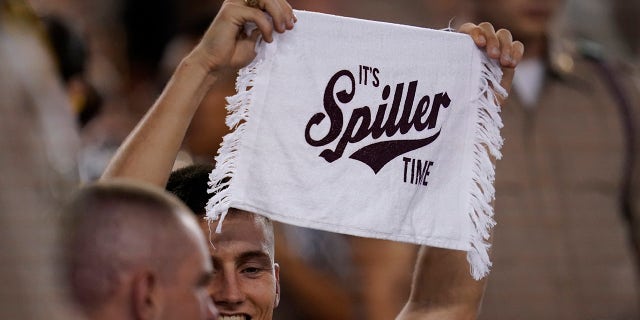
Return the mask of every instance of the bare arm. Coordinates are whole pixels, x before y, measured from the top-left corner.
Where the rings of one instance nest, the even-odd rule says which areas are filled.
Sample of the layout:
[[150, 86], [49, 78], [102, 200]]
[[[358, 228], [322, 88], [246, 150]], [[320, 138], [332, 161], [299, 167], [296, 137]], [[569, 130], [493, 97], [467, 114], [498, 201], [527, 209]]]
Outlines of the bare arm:
[[[246, 65], [255, 57], [254, 46], [260, 34], [266, 42], [272, 42], [272, 31], [282, 32], [293, 27], [294, 18], [292, 9], [285, 0], [262, 0], [264, 10], [274, 18], [270, 21], [262, 10], [249, 7], [241, 0], [227, 0], [198, 45], [180, 64], [161, 95], [121, 146], [103, 174], [102, 179], [121, 177], [144, 181], [163, 187], [166, 183], [172, 167], [193, 116], [203, 98], [225, 68], [238, 68]], [[248, 36], [242, 31], [246, 22], [254, 22], [258, 28]]]
[[[419, 319], [423, 320], [436, 319], [476, 319], [479, 312], [486, 283], [486, 278], [479, 281], [474, 280], [471, 276], [469, 264], [466, 258], [467, 252], [438, 248], [433, 248], [424, 246], [420, 248], [414, 275], [410, 296], [403, 310], [398, 316], [397, 320], [406, 320]], [[469, 34], [480, 48], [485, 48], [490, 58], [499, 59], [504, 74], [501, 85], [509, 92], [516, 66], [522, 57], [524, 48], [521, 42], [513, 40], [510, 32], [504, 29], [496, 31], [490, 23], [482, 23], [478, 25], [468, 23], [461, 26], [460, 31]]]
[[356, 237], [349, 237], [353, 255], [353, 262], [358, 274], [361, 287], [358, 293], [358, 302], [362, 304], [365, 318], [369, 320], [386, 320], [394, 318], [403, 307], [408, 298], [412, 279], [411, 272], [415, 266], [417, 245], [386, 240]]
[[397, 319], [402, 320], [420, 319], [424, 320], [433, 319], [475, 319], [479, 310], [487, 278], [479, 281], [474, 280], [471, 275], [466, 257], [467, 252], [422, 246], [418, 255], [418, 262], [414, 274], [411, 293], [407, 303]]

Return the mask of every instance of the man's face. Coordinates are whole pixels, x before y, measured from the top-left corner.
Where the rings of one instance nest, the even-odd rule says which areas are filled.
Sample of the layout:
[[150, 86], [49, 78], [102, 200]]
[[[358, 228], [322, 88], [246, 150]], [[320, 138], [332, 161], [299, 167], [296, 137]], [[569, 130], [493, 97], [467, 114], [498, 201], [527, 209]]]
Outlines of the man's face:
[[[190, 218], [193, 220], [188, 223], [188, 234], [183, 245], [178, 249], [184, 251], [185, 259], [180, 262], [171, 279], [166, 280], [162, 291], [164, 295], [162, 301], [164, 305], [161, 312], [163, 319], [206, 320], [217, 320], [219, 314], [208, 293], [208, 288], [211, 282], [213, 270], [208, 254], [207, 245], [204, 237], [195, 219]], [[177, 248], [166, 248], [168, 250]]]
[[[257, 320], [272, 319], [273, 312], [279, 301], [279, 266], [273, 261], [273, 239], [266, 233], [264, 222], [251, 213], [232, 209], [224, 220], [221, 234], [210, 233], [213, 247], [209, 247], [214, 270], [212, 282], [209, 288], [209, 292], [221, 316], [220, 320]], [[207, 233], [209, 229], [207, 222], [202, 222], [201, 226]]]
[[514, 38], [525, 40], [534, 37], [540, 37], [546, 35], [552, 19], [554, 15], [558, 10], [564, 0], [477, 0], [475, 4], [477, 5], [478, 20], [491, 22], [497, 28], [507, 28], [514, 34]]

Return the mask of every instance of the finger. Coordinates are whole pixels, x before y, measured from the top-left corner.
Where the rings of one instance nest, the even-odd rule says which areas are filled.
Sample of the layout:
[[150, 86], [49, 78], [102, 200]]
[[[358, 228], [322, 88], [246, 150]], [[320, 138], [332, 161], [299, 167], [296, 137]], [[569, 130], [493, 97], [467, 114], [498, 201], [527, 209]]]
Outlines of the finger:
[[[509, 67], [504, 67], [502, 68], [503, 74], [500, 84], [505, 90], [506, 90], [507, 94], [511, 91], [512, 82], [515, 72], [515, 68]], [[500, 97], [499, 95], [498, 99], [500, 104], [502, 105], [506, 97]]]
[[496, 33], [500, 46], [500, 62], [501, 66], [514, 67], [513, 63], [512, 52], [512, 45], [513, 39], [511, 34], [508, 30], [504, 29], [499, 29]]
[[[524, 46], [522, 42], [518, 41], [511, 42], [511, 50], [512, 64], [509, 66], [502, 66], [503, 76], [501, 80], [501, 85], [507, 92], [507, 94], [511, 91], [512, 83], [515, 73], [515, 68], [522, 58], [524, 53]], [[498, 97], [498, 100], [501, 105], [504, 103], [504, 97]]]
[[507, 67], [503, 67], [502, 70], [503, 74], [502, 78], [500, 82], [500, 86], [506, 91], [506, 95], [504, 96], [500, 94], [496, 93], [495, 96], [500, 106], [503, 106], [509, 95], [512, 85], [513, 78], [515, 73], [515, 68]]
[[469, 34], [477, 46], [483, 48], [486, 44], [486, 39], [483, 34], [481, 29], [476, 25], [472, 23], [465, 23], [459, 28], [458, 32]]
[[257, 41], [260, 35], [260, 32], [257, 30], [253, 30], [249, 36], [248, 39], [255, 44]]
[[238, 68], [242, 67], [246, 65], [255, 58], [256, 54], [254, 49], [257, 41], [261, 33], [258, 29], [254, 29], [248, 37], [238, 41], [237, 46], [236, 53], [230, 64], [231, 68]]
[[293, 11], [293, 9], [289, 3], [285, 0], [280, 0], [282, 3], [282, 5], [285, 10], [286, 17], [286, 21], [287, 25], [286, 24], [287, 29], [291, 30], [294, 26], [294, 25], [297, 20]]
[[491, 24], [487, 22], [482, 22], [478, 26], [482, 31], [487, 40], [486, 51], [489, 57], [497, 60], [500, 56], [500, 44], [498, 39], [494, 28]]
[[285, 14], [283, 4], [278, 0], [260, 0], [260, 7], [264, 9], [272, 18], [273, 22], [273, 26], [277, 32], [282, 33], [286, 30], [286, 24], [287, 26], [286, 20], [288, 19]]
[[246, 16], [244, 16], [245, 20], [244, 23], [251, 22], [255, 23], [257, 27], [260, 31], [264, 40], [269, 43], [273, 41], [273, 35], [274, 25], [263, 11], [258, 9], [249, 7], [244, 7], [247, 12]]
[[281, 33], [293, 28], [296, 19], [293, 13], [293, 9], [286, 0], [260, 0], [264, 3], [260, 6], [271, 16], [273, 20], [273, 24], [276, 31]]
[[523, 57], [525, 48], [524, 47], [523, 43], [519, 41], [514, 41], [511, 46], [511, 53], [513, 61], [513, 63], [512, 67], [516, 67]]
[[264, 40], [267, 42], [273, 42], [273, 35], [274, 25], [271, 20], [267, 15], [267, 14], [260, 9], [248, 6], [244, 1], [241, 0], [237, 1], [225, 1], [224, 5], [230, 8], [226, 10], [220, 10], [219, 15], [224, 14], [228, 16], [223, 19], [232, 21], [241, 31], [245, 24], [250, 22], [254, 23], [262, 35]]
[[282, 19], [284, 24], [283, 28], [290, 30], [292, 29], [296, 20], [295, 16], [293, 12], [293, 9], [289, 3], [285, 0], [275, 0], [279, 4], [282, 15]]

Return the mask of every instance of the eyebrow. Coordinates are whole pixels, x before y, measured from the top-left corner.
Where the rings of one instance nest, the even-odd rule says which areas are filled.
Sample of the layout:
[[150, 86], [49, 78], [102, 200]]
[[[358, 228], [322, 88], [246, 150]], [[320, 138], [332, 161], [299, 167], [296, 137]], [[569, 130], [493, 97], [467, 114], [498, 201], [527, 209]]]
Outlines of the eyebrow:
[[[235, 258], [235, 265], [239, 265], [248, 261], [253, 260], [257, 260], [260, 262], [267, 264], [271, 266], [273, 264], [273, 260], [269, 254], [263, 251], [259, 250], [254, 250], [250, 251], [244, 252]], [[218, 257], [211, 255], [210, 257], [214, 268], [222, 263], [222, 260]]]
[[266, 253], [262, 251], [256, 250], [255, 251], [251, 251], [245, 252], [238, 256], [237, 261], [238, 265], [246, 262], [250, 260], [257, 260], [260, 262], [264, 262], [270, 265], [271, 265], [272, 261], [270, 256]]

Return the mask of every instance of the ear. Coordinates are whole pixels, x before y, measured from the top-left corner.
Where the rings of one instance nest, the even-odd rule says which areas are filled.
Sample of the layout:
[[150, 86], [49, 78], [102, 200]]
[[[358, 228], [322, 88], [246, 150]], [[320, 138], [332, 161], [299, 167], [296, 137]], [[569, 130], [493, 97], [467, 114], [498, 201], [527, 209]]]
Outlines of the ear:
[[138, 319], [142, 320], [153, 319], [160, 313], [160, 298], [159, 289], [157, 281], [157, 277], [152, 271], [147, 270], [136, 273], [134, 276], [132, 282], [132, 312], [134, 316], [134, 319]]
[[280, 267], [278, 263], [274, 263], [274, 269], [276, 285], [276, 294], [274, 307], [277, 307], [279, 303], [280, 295], [280, 284], [279, 275]]

